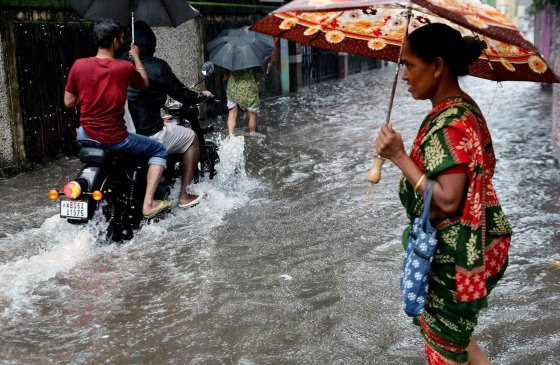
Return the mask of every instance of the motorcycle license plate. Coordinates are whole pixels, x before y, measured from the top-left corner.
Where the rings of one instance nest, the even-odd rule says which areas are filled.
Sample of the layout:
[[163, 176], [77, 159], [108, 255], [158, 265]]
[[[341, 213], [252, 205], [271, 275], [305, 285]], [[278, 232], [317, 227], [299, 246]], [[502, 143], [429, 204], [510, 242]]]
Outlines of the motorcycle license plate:
[[60, 217], [65, 218], [76, 218], [84, 220], [87, 220], [88, 216], [88, 202], [86, 201], [64, 200], [60, 200]]

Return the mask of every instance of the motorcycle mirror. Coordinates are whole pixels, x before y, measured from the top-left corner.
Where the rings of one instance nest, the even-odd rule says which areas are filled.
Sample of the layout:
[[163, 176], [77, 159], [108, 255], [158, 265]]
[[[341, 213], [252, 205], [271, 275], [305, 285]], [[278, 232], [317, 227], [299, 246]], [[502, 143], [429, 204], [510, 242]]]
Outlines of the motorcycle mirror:
[[214, 72], [214, 65], [212, 62], [208, 61], [202, 65], [202, 74], [207, 77], [213, 74]]

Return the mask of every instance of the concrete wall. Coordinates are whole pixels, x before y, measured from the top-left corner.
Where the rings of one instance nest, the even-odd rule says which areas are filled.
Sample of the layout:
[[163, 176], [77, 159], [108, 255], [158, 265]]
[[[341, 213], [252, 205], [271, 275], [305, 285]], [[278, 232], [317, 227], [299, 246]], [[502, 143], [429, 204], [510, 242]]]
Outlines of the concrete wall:
[[0, 176], [4, 175], [3, 171], [17, 164], [17, 156], [15, 155], [13, 139], [13, 129], [11, 111], [8, 90], [8, 84], [7, 77], [4, 66], [4, 51], [2, 48], [2, 42], [0, 42]]
[[[560, 76], [560, 38], [554, 35], [560, 34], [560, 5], [555, 5], [548, 3], [535, 14], [535, 19], [534, 42], [550, 65], [556, 75]], [[553, 84], [552, 89], [552, 106], [551, 115], [552, 119], [551, 136], [551, 142], [555, 159], [560, 163], [560, 84]]]
[[552, 4], [547, 4], [544, 8], [538, 11], [535, 16], [534, 42], [546, 60], [550, 60], [551, 44], [551, 38], [552, 33], [553, 19], [553, 8]]
[[[200, 20], [193, 19], [175, 28], [165, 27], [154, 27], [153, 30], [156, 35], [157, 41], [155, 56], [164, 60], [169, 64], [176, 75], [189, 88], [204, 76], [200, 73], [203, 57], [203, 51], [200, 40]], [[193, 89], [200, 90], [204, 83]]]
[[[189, 87], [202, 78], [200, 70], [203, 62], [203, 52], [200, 40], [200, 19], [194, 19], [176, 28], [166, 27], [154, 27], [157, 39], [156, 56], [166, 60], [172, 68], [179, 79]], [[18, 151], [24, 151], [23, 138], [16, 144], [17, 125], [21, 125], [21, 110], [13, 110], [19, 106], [19, 96], [8, 91], [18, 86], [10, 84], [8, 76], [6, 39], [1, 39], [0, 44], [0, 177], [12, 174], [27, 165], [25, 154], [19, 156]], [[205, 85], [201, 84], [194, 89], [200, 89]], [[51, 14], [47, 10], [44, 14]], [[10, 61], [15, 65], [14, 60]]]
[[[552, 121], [552, 143], [557, 161], [560, 162], [560, 84], [554, 84], [553, 89]], [[550, 63], [556, 74], [560, 76], [560, 37], [554, 36], [551, 40], [551, 50]], [[552, 34], [556, 35], [560, 34], [560, 6], [550, 9], [553, 13], [553, 25]]]

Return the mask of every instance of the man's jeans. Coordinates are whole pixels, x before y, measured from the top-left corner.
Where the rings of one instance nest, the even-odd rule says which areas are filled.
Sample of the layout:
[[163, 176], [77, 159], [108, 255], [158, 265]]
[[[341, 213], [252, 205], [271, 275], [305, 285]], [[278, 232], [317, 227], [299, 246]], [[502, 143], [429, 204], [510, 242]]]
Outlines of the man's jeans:
[[[162, 166], [166, 169], [168, 153], [164, 145], [148, 137], [132, 133], [129, 133], [127, 137], [122, 142], [114, 144], [103, 144], [103, 147], [109, 150], [117, 152], [122, 152], [130, 154], [149, 157], [149, 164]], [[77, 140], [89, 138], [81, 126], [77, 132]]]

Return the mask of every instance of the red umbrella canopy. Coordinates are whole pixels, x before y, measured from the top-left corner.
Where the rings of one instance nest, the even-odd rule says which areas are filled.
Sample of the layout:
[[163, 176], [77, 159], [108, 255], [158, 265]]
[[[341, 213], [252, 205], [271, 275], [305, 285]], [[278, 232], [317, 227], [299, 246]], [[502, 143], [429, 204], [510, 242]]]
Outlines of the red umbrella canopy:
[[479, 58], [469, 68], [469, 75], [497, 81], [517, 81], [560, 82], [538, 50], [519, 30], [515, 25], [496, 9], [477, 0], [424, 0], [398, 1], [374, 0], [294, 0], [284, 6], [279, 8], [251, 27], [252, 30], [321, 48], [367, 56], [396, 62], [404, 39], [408, 8], [412, 11], [409, 27], [409, 32], [430, 23], [444, 23], [458, 30], [462, 35], [476, 36], [485, 41], [488, 47]]

